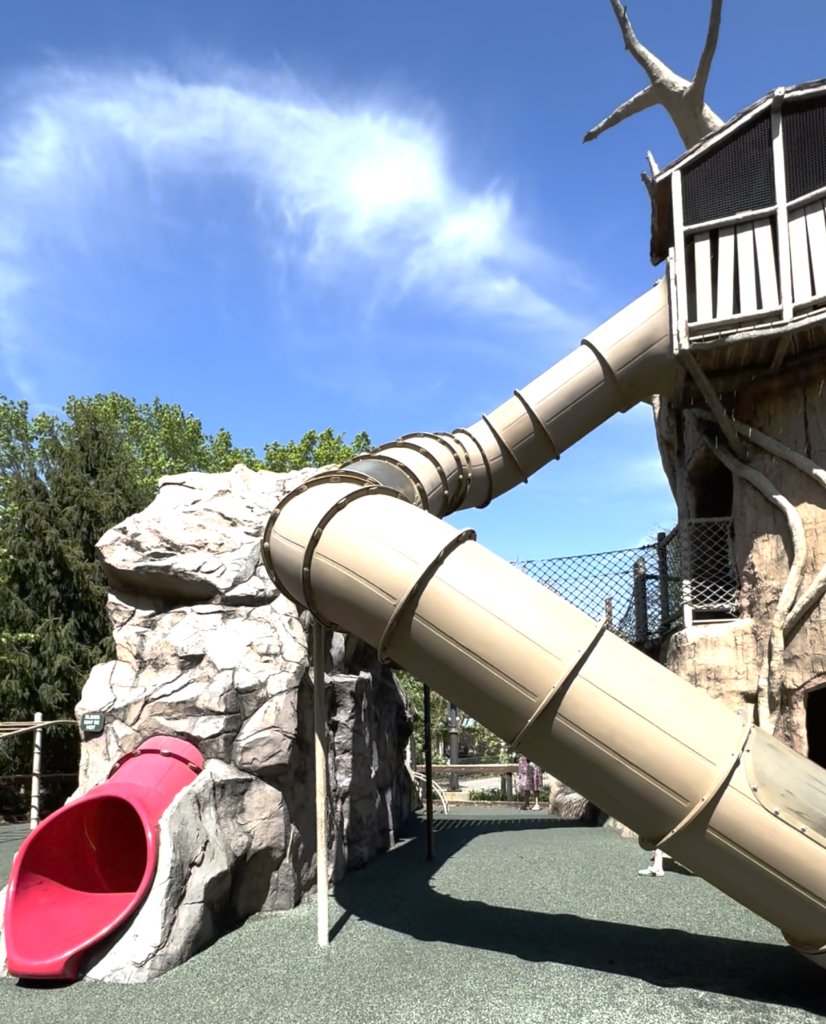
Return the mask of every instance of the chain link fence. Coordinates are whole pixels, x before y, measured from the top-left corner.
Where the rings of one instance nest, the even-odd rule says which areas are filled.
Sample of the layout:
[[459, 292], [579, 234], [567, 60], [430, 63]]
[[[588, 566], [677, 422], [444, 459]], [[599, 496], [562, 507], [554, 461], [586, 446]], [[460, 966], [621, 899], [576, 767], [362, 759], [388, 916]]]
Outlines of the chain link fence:
[[730, 518], [693, 519], [658, 536], [656, 543], [635, 548], [601, 553], [514, 562], [519, 569], [596, 620], [607, 618], [609, 629], [627, 641], [639, 645], [653, 644], [694, 621], [735, 617], [739, 612], [738, 598], [739, 590], [733, 556]]

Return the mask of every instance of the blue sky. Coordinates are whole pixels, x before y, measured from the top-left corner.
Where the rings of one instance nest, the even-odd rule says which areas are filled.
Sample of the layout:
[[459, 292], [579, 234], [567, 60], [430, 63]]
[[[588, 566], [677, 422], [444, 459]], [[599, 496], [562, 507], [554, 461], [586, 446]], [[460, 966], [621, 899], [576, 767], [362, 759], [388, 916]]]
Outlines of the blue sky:
[[[583, 133], [646, 83], [643, 72], [626, 52], [608, 0], [421, 0], [416, 4], [315, 0], [148, 0], [131, 5], [92, 0], [31, 0], [5, 6], [0, 41], [0, 392], [48, 411], [59, 411], [68, 396], [115, 391], [150, 402], [156, 395], [197, 415], [209, 433], [226, 426], [237, 444], [257, 448], [330, 425], [350, 438], [365, 429], [377, 445], [409, 432], [469, 425], [566, 354], [587, 332], [645, 290], [662, 274], [648, 262], [649, 205], [639, 176], [650, 148], [662, 167], [681, 152], [679, 137], [662, 109], [645, 112], [583, 147]], [[657, 453], [649, 407], [616, 417], [524, 485], [484, 510], [452, 517], [503, 558], [525, 559], [629, 547], [676, 519]], [[724, 120], [778, 85], [826, 76], [826, 6], [813, 0], [787, 0], [782, 9], [767, 0], [728, 0], [706, 100]], [[691, 77], [707, 30], [707, 2], [631, 0], [628, 11], [640, 39], [678, 73]]]

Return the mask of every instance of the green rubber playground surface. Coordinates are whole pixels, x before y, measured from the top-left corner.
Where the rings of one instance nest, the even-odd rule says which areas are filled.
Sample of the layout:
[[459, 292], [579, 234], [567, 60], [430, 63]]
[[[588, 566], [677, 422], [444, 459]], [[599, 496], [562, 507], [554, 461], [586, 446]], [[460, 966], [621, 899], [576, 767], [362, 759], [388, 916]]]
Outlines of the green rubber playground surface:
[[[516, 1024], [590, 1022], [649, 1024], [761, 1024], [826, 1020], [826, 974], [787, 948], [776, 930], [699, 879], [672, 865], [663, 879], [639, 877], [647, 856], [632, 842], [613, 832], [555, 821], [543, 814], [464, 809], [436, 818], [436, 861], [426, 863], [422, 825], [413, 818], [396, 848], [338, 884], [331, 908], [332, 944], [326, 949], [317, 948], [314, 899], [292, 912], [257, 917], [180, 968], [145, 986], [115, 986], [89, 982], [60, 986], [36, 986], [0, 979], [1, 1024], [108, 1024], [168, 1022], [172, 1024], [307, 1024], [396, 1024]], [[4, 881], [24, 829], [0, 827], [0, 869]]]

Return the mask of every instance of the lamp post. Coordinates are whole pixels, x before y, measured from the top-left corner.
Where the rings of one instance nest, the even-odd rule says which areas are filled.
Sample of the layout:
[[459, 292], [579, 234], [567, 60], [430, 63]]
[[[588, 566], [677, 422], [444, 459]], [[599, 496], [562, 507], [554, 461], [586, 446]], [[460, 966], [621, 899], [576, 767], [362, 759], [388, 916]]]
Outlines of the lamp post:
[[[458, 708], [451, 703], [449, 713], [450, 758], [450, 765], [458, 765]], [[449, 789], [454, 792], [459, 789], [458, 773], [450, 773]]]

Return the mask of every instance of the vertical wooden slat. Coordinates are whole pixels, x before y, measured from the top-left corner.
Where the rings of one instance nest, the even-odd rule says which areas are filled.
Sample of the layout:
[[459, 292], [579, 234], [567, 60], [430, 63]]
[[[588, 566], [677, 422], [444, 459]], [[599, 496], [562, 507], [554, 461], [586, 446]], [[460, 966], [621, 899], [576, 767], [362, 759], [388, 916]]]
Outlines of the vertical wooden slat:
[[806, 207], [806, 223], [814, 285], [814, 295], [820, 295], [826, 294], [826, 222], [822, 200]]
[[735, 229], [732, 225], [719, 229], [717, 281], [717, 304], [716, 315], [718, 319], [731, 316], [733, 311], [734, 272], [735, 252]]
[[712, 293], [711, 254], [711, 237], [709, 232], [701, 232], [696, 235], [694, 239], [695, 273], [696, 299], [697, 306], [696, 319], [699, 322], [711, 321], [714, 315]]
[[789, 214], [789, 236], [794, 298], [795, 303], [804, 302], [812, 297], [812, 289], [809, 262], [809, 255], [806, 225], [805, 210], [800, 208]]
[[676, 282], [677, 274], [674, 247], [670, 246], [667, 261], [667, 276], [669, 312], [669, 324], [672, 352], [676, 358], [680, 353], [680, 342], [677, 327], [678, 322], [677, 301], [677, 287]]
[[771, 115], [773, 163], [777, 209], [777, 234], [780, 298], [783, 320], [790, 320], [793, 315], [792, 280], [790, 263], [787, 200], [782, 118], [781, 109], [783, 95], [782, 90], [777, 90], [772, 105]]
[[776, 268], [771, 223], [769, 219], [754, 222], [754, 236], [761, 296], [761, 304], [764, 309], [776, 307], [779, 303]]
[[740, 314], [749, 314], [757, 311], [757, 296], [753, 228], [751, 223], [738, 224], [736, 229], [737, 247], [737, 267], [739, 288], [740, 308]]
[[688, 349], [687, 317], [688, 313], [686, 277], [686, 268], [682, 184], [681, 172], [677, 170], [672, 173], [671, 182], [672, 214], [674, 241], [674, 263], [677, 298], [677, 336], [681, 349]]

